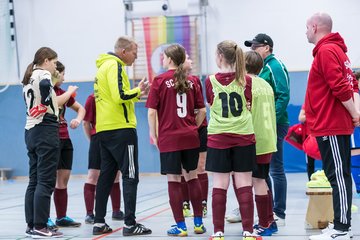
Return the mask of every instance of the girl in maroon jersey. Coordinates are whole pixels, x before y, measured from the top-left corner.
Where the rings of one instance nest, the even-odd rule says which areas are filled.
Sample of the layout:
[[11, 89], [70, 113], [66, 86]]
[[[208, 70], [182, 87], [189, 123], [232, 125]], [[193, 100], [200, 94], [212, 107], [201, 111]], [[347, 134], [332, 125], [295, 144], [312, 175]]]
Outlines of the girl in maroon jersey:
[[65, 119], [65, 113], [66, 107], [73, 109], [77, 114], [76, 118], [72, 119], [70, 122], [70, 128], [75, 129], [79, 126], [85, 115], [85, 110], [83, 106], [75, 100], [75, 94], [67, 92], [60, 88], [60, 87], [64, 80], [65, 66], [59, 60], [57, 63], [57, 70], [59, 73], [59, 78], [55, 85], [54, 89], [56, 94], [59, 108], [59, 118], [60, 126], [59, 124], [60, 147], [60, 157], [57, 170], [56, 186], [54, 192], [54, 200], [57, 216], [56, 221], [56, 225], [62, 227], [78, 227], [82, 224], [73, 220], [66, 215], [68, 199], [67, 187], [71, 172], [73, 157], [73, 146], [69, 135], [67, 122]]
[[[198, 179], [199, 179], [201, 187], [202, 203], [203, 217], [207, 217], [207, 210], [208, 188], [208, 175], [205, 169], [205, 165], [207, 146], [207, 122], [206, 117], [198, 129], [200, 142], [199, 153], [199, 158], [197, 170]], [[181, 181], [182, 185], [183, 201], [183, 213], [184, 217], [189, 217], [191, 216], [189, 196], [188, 185], [186, 182], [184, 177], [182, 175]], [[184, 63], [183, 67], [188, 73], [188, 77], [193, 79], [195, 84], [199, 85], [201, 93], [203, 93], [202, 88], [202, 84], [199, 78], [195, 75], [191, 75], [192, 65], [192, 61], [187, 53], [186, 55], [186, 59]]]
[[[83, 126], [84, 132], [87, 137], [90, 141], [89, 151], [88, 158], [88, 173], [86, 181], [84, 185], [84, 197], [87, 214], [86, 213], [85, 223], [90, 224], [94, 224], [94, 206], [96, 187], [100, 173], [101, 160], [100, 151], [100, 145], [98, 137], [96, 133], [96, 110], [95, 97], [92, 93], [87, 99], [85, 105], [86, 114], [83, 120]], [[119, 182], [120, 172], [119, 170], [114, 182], [110, 195], [112, 203], [113, 212], [112, 217], [113, 220], [124, 220], [124, 213], [120, 210], [121, 200], [121, 191]]]
[[[166, 232], [170, 236], [187, 236], [187, 230], [182, 210], [181, 174], [183, 174], [189, 186], [191, 202], [194, 210], [194, 232], [200, 234], [206, 231], [202, 221], [202, 212], [201, 189], [196, 170], [198, 162], [200, 145], [198, 133], [198, 128], [204, 120], [206, 113], [204, 102], [199, 86], [190, 78], [188, 78], [183, 66], [185, 59], [185, 50], [180, 44], [173, 44], [164, 50], [163, 59], [163, 66], [169, 70], [158, 76], [153, 80], [146, 105], [148, 112], [148, 119], [151, 137], [160, 151], [161, 169], [162, 174], [167, 175], [170, 204], [176, 223], [173, 227]], [[156, 128], [156, 116], [158, 116], [159, 127], [157, 135]], [[199, 112], [195, 115], [195, 109]]]

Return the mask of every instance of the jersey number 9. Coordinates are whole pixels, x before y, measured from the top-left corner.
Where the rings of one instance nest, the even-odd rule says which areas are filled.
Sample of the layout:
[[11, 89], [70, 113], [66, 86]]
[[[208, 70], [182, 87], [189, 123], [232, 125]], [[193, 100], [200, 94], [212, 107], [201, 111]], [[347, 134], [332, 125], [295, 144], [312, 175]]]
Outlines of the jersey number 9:
[[176, 95], [177, 109], [177, 115], [181, 118], [182, 118], [186, 117], [187, 113], [187, 97], [186, 93], [182, 93], [182, 94], [177, 93]]

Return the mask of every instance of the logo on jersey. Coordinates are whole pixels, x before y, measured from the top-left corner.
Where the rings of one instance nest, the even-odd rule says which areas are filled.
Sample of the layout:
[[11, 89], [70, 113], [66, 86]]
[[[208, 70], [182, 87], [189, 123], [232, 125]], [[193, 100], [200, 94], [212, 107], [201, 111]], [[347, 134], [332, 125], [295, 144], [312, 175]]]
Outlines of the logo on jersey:
[[[167, 88], [171, 88], [175, 86], [175, 80], [171, 79], [169, 81], [168, 79], [165, 83], [167, 87]], [[194, 83], [191, 81], [187, 80], [188, 83], [190, 87], [190, 89], [194, 89], [193, 88]]]

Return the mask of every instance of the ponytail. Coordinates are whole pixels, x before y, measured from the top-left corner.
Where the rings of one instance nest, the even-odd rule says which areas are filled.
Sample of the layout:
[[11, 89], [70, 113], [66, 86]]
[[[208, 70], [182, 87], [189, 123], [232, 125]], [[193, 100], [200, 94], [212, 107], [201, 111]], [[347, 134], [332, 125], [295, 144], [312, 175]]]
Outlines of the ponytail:
[[187, 80], [187, 74], [185, 69], [184, 68], [184, 64], [186, 57], [186, 55], [185, 48], [179, 44], [171, 44], [171, 45], [167, 47], [164, 51], [165, 55], [170, 58], [177, 67], [174, 74], [175, 82], [175, 90], [180, 94], [187, 92], [190, 88], [190, 85]]
[[236, 42], [230, 40], [226, 40], [221, 42], [217, 45], [217, 49], [218, 53], [223, 55], [227, 64], [229, 64], [235, 71], [235, 78], [238, 83], [243, 87], [245, 87], [246, 83], [245, 78], [245, 59], [244, 54], [242, 50], [237, 44]]
[[45, 59], [52, 60], [56, 58], [57, 58], [57, 53], [53, 50], [51, 48], [45, 47], [40, 47], [35, 54], [33, 62], [29, 64], [24, 75], [23, 79], [22, 84], [25, 85], [29, 84], [29, 81], [33, 71], [33, 69], [35, 65], [40, 66], [44, 63]]
[[245, 68], [245, 58], [242, 49], [236, 45], [235, 48], [235, 77], [239, 84], [243, 87], [245, 87], [246, 83], [245, 76], [246, 69]]
[[183, 67], [183, 63], [181, 63], [177, 68], [175, 71], [174, 76], [175, 80], [176, 78], [175, 85], [175, 89], [179, 94], [186, 93], [190, 88], [190, 86], [187, 80], [187, 76], [186, 72]]
[[27, 68], [24, 75], [22, 82], [23, 85], [25, 85], [29, 84], [29, 81], [33, 71], [34, 63], [30, 63]]

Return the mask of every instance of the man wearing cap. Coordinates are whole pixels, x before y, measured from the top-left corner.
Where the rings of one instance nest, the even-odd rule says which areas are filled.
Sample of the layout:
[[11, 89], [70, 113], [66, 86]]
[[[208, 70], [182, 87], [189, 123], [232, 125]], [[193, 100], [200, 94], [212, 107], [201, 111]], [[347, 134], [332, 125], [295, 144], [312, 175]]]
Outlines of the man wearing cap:
[[[273, 210], [276, 215], [278, 226], [285, 226], [286, 197], [287, 193], [287, 182], [284, 170], [283, 153], [283, 140], [287, 133], [289, 126], [288, 114], [286, 110], [289, 102], [290, 94], [289, 77], [288, 72], [284, 64], [278, 59], [277, 59], [273, 53], [273, 40], [266, 33], [258, 33], [253, 40], [244, 41], [245, 46], [249, 47], [260, 54], [264, 61], [264, 66], [259, 75], [259, 76], [267, 81], [271, 86], [274, 92], [275, 99], [276, 113], [277, 139], [277, 147], [278, 151], [272, 155], [270, 166], [270, 175], [272, 178], [274, 186], [274, 205]], [[270, 189], [272, 189], [270, 179], [267, 180]], [[271, 192], [269, 191], [269, 195], [271, 196]]]

